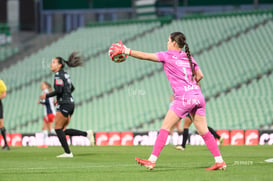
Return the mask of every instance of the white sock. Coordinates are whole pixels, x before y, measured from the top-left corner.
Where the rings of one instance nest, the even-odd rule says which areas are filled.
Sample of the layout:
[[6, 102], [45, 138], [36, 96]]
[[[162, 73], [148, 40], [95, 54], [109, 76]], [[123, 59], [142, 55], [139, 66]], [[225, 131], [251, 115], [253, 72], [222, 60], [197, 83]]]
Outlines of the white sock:
[[51, 129], [50, 133], [52, 134], [56, 134], [55, 129]]
[[213, 157], [215, 158], [215, 162], [218, 163], [222, 163], [223, 161], [223, 160], [222, 156], [216, 156], [218, 157]]
[[174, 136], [170, 135], [169, 144], [173, 144], [174, 145], [173, 141], [173, 137]]
[[46, 145], [46, 140], [48, 136], [48, 131], [47, 130], [43, 130], [43, 145]]
[[148, 160], [155, 163], [157, 161], [158, 157], [154, 155], [151, 154]]

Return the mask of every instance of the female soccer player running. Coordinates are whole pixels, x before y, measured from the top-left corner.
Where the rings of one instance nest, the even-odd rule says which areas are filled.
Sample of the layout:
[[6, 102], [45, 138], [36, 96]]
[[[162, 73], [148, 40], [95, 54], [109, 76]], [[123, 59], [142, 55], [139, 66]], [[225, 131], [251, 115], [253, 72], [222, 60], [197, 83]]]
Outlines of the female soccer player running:
[[[168, 51], [155, 53], [148, 53], [132, 50], [124, 46], [120, 41], [119, 45], [113, 44], [110, 48], [111, 52], [110, 56], [113, 57], [116, 55], [123, 53], [136, 58], [146, 60], [157, 62], [162, 62], [164, 70], [172, 88], [175, 99], [172, 104], [165, 117], [149, 159], [144, 159], [136, 158], [137, 162], [149, 169], [153, 169], [161, 151], [165, 145], [170, 129], [182, 118], [184, 118], [189, 112], [192, 117], [195, 127], [204, 140], [208, 148], [214, 157], [215, 159], [215, 164], [211, 167], [205, 170], [216, 170], [225, 169], [226, 165], [222, 157], [216, 142], [213, 136], [209, 131], [207, 125], [205, 113], [205, 100], [198, 83], [203, 77], [203, 75], [197, 64], [190, 53], [188, 44], [187, 44], [185, 35], [180, 32], [174, 32], [169, 35], [167, 45]], [[181, 50], [185, 46], [185, 52]]]
[[66, 61], [61, 57], [57, 57], [52, 59], [51, 66], [51, 71], [55, 73], [54, 82], [54, 91], [50, 93], [41, 95], [40, 98], [42, 100], [50, 97], [57, 96], [57, 101], [58, 103], [57, 108], [57, 112], [55, 118], [55, 131], [63, 148], [65, 152], [65, 153], [58, 156], [56, 157], [59, 158], [70, 158], [74, 157], [68, 146], [68, 144], [66, 140], [65, 134], [63, 130], [68, 124], [74, 111], [74, 101], [72, 95], [71, 95], [74, 89], [74, 87], [71, 81], [69, 74], [64, 71], [65, 64], [66, 64], [70, 67], [76, 67], [82, 65], [81, 57], [77, 56], [77, 52], [73, 52], [69, 57], [68, 61]]
[[[38, 147], [48, 147], [46, 143], [46, 140], [48, 136], [48, 132], [53, 133], [55, 132], [52, 129], [53, 120], [54, 120], [56, 112], [55, 110], [54, 103], [54, 99], [55, 98], [51, 97], [49, 98], [48, 98], [38, 101], [38, 103], [43, 105], [44, 107], [44, 120], [42, 129], [43, 133], [43, 145], [39, 145]], [[47, 94], [52, 92], [52, 88], [50, 84], [48, 82], [44, 81], [45, 82], [42, 82], [40, 87], [44, 94]]]
[[[56, 134], [55, 133], [55, 132], [52, 128], [52, 124], [54, 120], [56, 112], [54, 106], [54, 98], [52, 97], [42, 100], [38, 101], [38, 103], [44, 105], [45, 109], [44, 123], [42, 128], [43, 132], [43, 145], [39, 145], [38, 147], [48, 147], [46, 144], [46, 140], [48, 136], [48, 132]], [[87, 137], [89, 141], [91, 146], [94, 146], [94, 134], [92, 130], [84, 131], [73, 129], [66, 129], [66, 127], [69, 123], [68, 121], [67, 123], [63, 130], [65, 134], [65, 135], [72, 136], [82, 136]], [[45, 95], [52, 92], [52, 88], [50, 84], [49, 83], [44, 81], [44, 82], [41, 83], [41, 89]]]

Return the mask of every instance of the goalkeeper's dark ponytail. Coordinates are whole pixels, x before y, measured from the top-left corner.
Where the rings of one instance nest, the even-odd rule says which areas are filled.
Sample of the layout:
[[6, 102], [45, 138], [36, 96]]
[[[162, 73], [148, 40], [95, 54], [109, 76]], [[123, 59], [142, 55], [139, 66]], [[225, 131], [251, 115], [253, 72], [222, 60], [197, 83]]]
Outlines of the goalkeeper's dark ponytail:
[[61, 57], [57, 57], [55, 58], [59, 61], [57, 62], [62, 65], [61, 69], [63, 69], [65, 66], [66, 63], [69, 67], [75, 67], [83, 65], [82, 59], [80, 55], [78, 55], [78, 52], [72, 52], [69, 57], [67, 62], [66, 60], [65, 60]]

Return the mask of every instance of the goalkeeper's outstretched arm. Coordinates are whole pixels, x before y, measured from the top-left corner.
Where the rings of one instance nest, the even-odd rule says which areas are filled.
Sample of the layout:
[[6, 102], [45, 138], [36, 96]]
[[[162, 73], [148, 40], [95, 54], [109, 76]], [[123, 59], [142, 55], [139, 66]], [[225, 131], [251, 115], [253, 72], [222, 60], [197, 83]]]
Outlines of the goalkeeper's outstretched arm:
[[156, 54], [152, 53], [148, 53], [139, 51], [131, 50], [131, 54], [128, 56], [132, 56], [132, 57], [144, 60], [155, 61], [153, 62], [158, 62], [158, 58]]

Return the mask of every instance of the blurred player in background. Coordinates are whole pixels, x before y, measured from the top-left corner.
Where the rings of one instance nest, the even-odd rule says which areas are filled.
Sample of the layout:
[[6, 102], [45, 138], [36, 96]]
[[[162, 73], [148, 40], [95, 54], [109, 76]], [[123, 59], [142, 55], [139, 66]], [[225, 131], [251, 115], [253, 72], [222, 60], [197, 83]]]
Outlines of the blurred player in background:
[[[205, 143], [215, 159], [215, 164], [211, 167], [205, 170], [221, 170], [226, 168], [226, 164], [222, 157], [216, 141], [213, 136], [208, 130], [205, 111], [205, 100], [198, 83], [203, 77], [202, 72], [190, 53], [188, 44], [187, 44], [185, 35], [180, 32], [174, 32], [169, 35], [167, 45], [168, 51], [155, 53], [149, 53], [132, 50], [124, 46], [121, 41], [117, 44], [112, 44], [109, 51], [111, 50], [110, 57], [112, 58], [118, 55], [123, 54], [131, 56], [139, 59], [162, 63], [164, 70], [172, 88], [175, 99], [166, 115], [154, 145], [152, 153], [148, 159], [135, 158], [137, 162], [149, 169], [153, 169], [160, 153], [165, 145], [170, 130], [181, 118], [185, 118], [189, 112], [193, 120], [193, 122], [198, 132], [203, 138]], [[185, 47], [185, 52], [181, 49]]]
[[4, 126], [4, 121], [3, 117], [4, 118], [3, 114], [5, 113], [3, 113], [4, 109], [3, 111], [2, 99], [6, 97], [6, 93], [7, 89], [5, 84], [3, 80], [0, 79], [0, 127], [1, 133], [3, 137], [4, 141], [4, 146], [1, 148], [4, 150], [8, 150], [10, 149], [7, 143], [6, 134], [6, 130]]
[[[51, 71], [55, 73], [54, 82], [54, 91], [50, 93], [44, 94], [40, 96], [40, 99], [44, 99], [52, 97], [57, 95], [57, 112], [55, 118], [55, 131], [63, 148], [65, 153], [62, 154], [56, 157], [58, 158], [72, 158], [73, 155], [69, 148], [66, 138], [64, 130], [69, 123], [74, 111], [74, 100], [72, 96], [72, 92], [74, 91], [74, 87], [71, 81], [70, 76], [67, 72], [63, 71], [66, 63], [69, 67], [74, 67], [81, 66], [83, 63], [80, 56], [74, 51], [69, 57], [67, 61], [60, 57], [56, 57], [52, 59], [51, 66]], [[77, 129], [67, 134], [80, 134]]]
[[[54, 97], [49, 97], [51, 98], [47, 98], [39, 101], [37, 102], [41, 104], [44, 106], [44, 120], [42, 129], [43, 133], [43, 145], [39, 145], [38, 147], [48, 147], [46, 143], [47, 137], [48, 137], [48, 133], [55, 133], [54, 129], [52, 129], [52, 126], [55, 116], [56, 113], [54, 105]], [[48, 82], [44, 81], [45, 82], [42, 82], [40, 87], [43, 92], [43, 94], [47, 94], [52, 92], [52, 87]]]
[[[183, 131], [183, 137], [181, 145], [177, 145], [175, 148], [178, 150], [180, 150], [184, 151], [186, 147], [186, 145], [189, 135], [189, 128], [193, 122], [193, 121], [190, 115], [188, 114], [184, 120]], [[216, 131], [212, 128], [208, 126], [208, 128], [209, 132], [213, 135], [216, 140], [219, 140], [220, 144], [220, 147], [223, 143], [223, 138], [218, 135]]]

